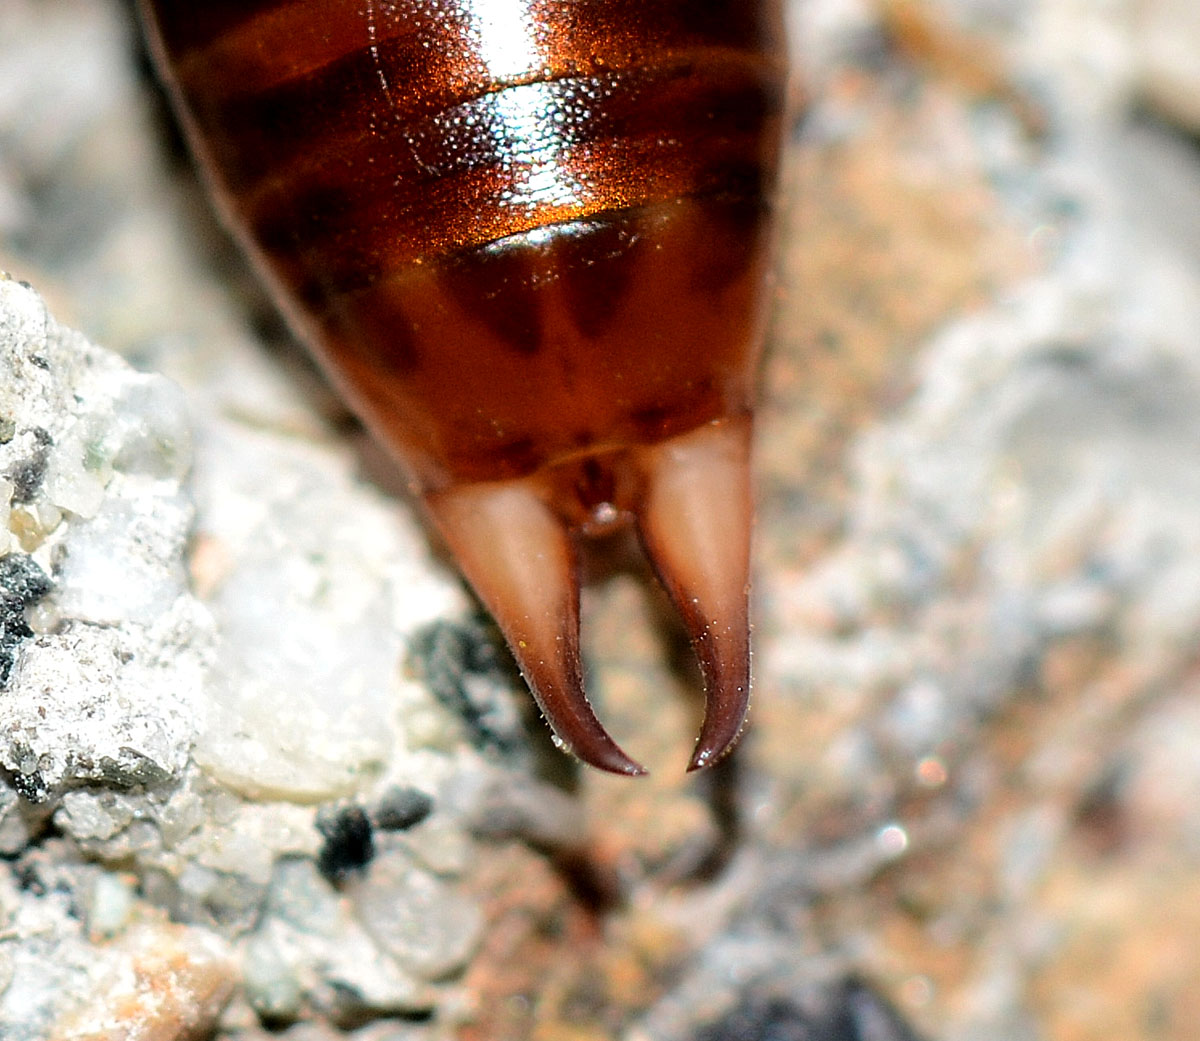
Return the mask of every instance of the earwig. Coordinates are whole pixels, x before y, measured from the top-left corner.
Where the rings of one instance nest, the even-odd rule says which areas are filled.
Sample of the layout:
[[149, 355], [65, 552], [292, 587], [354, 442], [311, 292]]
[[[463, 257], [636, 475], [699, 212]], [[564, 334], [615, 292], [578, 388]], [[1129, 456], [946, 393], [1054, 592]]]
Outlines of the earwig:
[[782, 0], [142, 0], [153, 49], [192, 149], [229, 225], [265, 276], [281, 308], [370, 429], [394, 453], [470, 584], [497, 621], [560, 745], [594, 767], [631, 776], [645, 772], [608, 735], [585, 698], [580, 661], [578, 543], [629, 522], [689, 631], [705, 676], [707, 710], [688, 769], [708, 767], [728, 753], [741, 733], [749, 702], [750, 441], [755, 375], [763, 334], [773, 206], [781, 143], [785, 69]]

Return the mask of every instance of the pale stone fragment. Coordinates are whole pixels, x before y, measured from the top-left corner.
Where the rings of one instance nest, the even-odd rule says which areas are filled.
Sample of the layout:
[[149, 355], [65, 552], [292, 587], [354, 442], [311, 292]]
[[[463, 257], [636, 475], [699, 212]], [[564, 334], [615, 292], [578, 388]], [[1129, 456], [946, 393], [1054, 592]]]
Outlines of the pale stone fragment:
[[200, 928], [150, 924], [129, 931], [109, 947], [100, 949], [92, 991], [79, 1010], [63, 1017], [51, 1033], [50, 1041], [185, 1041], [210, 1029], [230, 996], [236, 980], [236, 964], [223, 940]]

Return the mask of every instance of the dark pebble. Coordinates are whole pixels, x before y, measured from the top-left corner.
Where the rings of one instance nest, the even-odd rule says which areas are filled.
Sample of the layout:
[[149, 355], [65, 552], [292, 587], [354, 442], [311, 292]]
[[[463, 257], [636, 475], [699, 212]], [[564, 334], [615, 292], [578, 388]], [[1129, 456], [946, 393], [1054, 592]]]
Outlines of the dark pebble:
[[390, 790], [383, 796], [374, 815], [375, 824], [379, 829], [387, 831], [403, 831], [415, 826], [427, 818], [433, 812], [434, 802], [432, 797], [419, 789], [410, 787], [402, 788], [397, 787]]

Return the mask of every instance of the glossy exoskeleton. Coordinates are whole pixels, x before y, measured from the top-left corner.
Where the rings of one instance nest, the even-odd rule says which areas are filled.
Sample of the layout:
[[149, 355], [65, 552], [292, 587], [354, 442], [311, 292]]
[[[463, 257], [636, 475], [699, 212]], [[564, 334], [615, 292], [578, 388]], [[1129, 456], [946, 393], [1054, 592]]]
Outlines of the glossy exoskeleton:
[[594, 767], [627, 774], [642, 773], [599, 724], [584, 694], [579, 656], [578, 539], [630, 521], [690, 632], [705, 675], [707, 710], [690, 768], [709, 766], [728, 752], [741, 732], [749, 697], [748, 573], [752, 511], [748, 462], [755, 373], [762, 334], [786, 72], [779, 0], [143, 0], [153, 48], [194, 152], [230, 224], [269, 281], [282, 308], [368, 426], [394, 452], [476, 592], [497, 620], [559, 742]]

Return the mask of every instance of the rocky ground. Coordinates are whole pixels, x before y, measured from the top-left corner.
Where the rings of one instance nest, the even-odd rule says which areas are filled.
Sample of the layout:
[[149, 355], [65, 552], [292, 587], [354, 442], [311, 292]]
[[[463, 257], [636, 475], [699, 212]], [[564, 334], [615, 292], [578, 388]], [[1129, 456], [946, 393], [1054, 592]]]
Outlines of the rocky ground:
[[113, 0], [0, 0], [0, 270], [0, 491], [0, 1035], [13, 1041], [262, 1041], [730, 1041], [802, 1038], [873, 1041], [1190, 1040], [1200, 1017], [1200, 644], [1200, 17], [1190, 0], [798, 0], [792, 7], [797, 70], [778, 296], [760, 416], [754, 728], [733, 761], [704, 777], [681, 774], [700, 711], [690, 655], [646, 575], [623, 563], [596, 579], [584, 607], [591, 683], [616, 736], [653, 774], [638, 783], [568, 768], [535, 722], [503, 649], [426, 536], [397, 479], [295, 347], [207, 210], [147, 72], [130, 6]]

